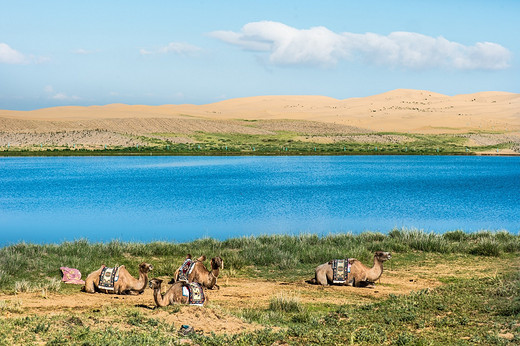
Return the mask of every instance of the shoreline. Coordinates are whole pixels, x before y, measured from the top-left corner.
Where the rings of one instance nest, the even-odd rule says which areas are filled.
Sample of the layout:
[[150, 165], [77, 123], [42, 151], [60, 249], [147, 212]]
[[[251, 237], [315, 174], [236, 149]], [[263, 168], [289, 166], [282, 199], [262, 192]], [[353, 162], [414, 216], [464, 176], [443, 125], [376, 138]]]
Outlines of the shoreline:
[[274, 152], [221, 152], [217, 153], [213, 152], [172, 152], [150, 151], [123, 152], [106, 150], [94, 151], [69, 151], [54, 150], [50, 151], [0, 151], [0, 157], [79, 157], [84, 156], [97, 157], [104, 156], [108, 157], [113, 156], [214, 156], [218, 157], [257, 156], [486, 156], [509, 157], [519, 157], [520, 153], [494, 153], [472, 152], [465, 153], [463, 152], [435, 152], [427, 153], [390, 151], [386, 152], [381, 151], [377, 152], [372, 151], [360, 152], [353, 152], [345, 153], [341, 151], [337, 152], [286, 152], [282, 153]]
[[484, 229], [473, 231], [466, 231], [459, 228], [442, 231], [438, 231], [409, 228], [394, 228], [387, 231], [372, 231], [368, 230], [355, 233], [351, 231], [345, 232], [336, 232], [325, 233], [313, 232], [261, 234], [253, 235], [255, 234], [236, 236], [220, 239], [213, 237], [205, 236], [183, 241], [154, 239], [150, 240], [127, 240], [115, 238], [108, 240], [91, 240], [82, 237], [71, 240], [65, 240], [45, 242], [34, 242], [23, 240], [12, 242], [0, 243], [0, 250], [4, 248], [21, 245], [28, 246], [62, 246], [65, 244], [72, 244], [79, 243], [91, 245], [107, 245], [112, 243], [129, 246], [134, 245], [148, 246], [151, 244], [160, 244], [166, 246], [183, 246], [206, 241], [212, 243], [226, 243], [248, 239], [254, 241], [261, 239], [282, 239], [290, 240], [312, 238], [322, 241], [327, 238], [335, 238], [340, 239], [345, 237], [354, 239], [375, 238], [379, 241], [392, 238], [396, 236], [405, 236], [419, 238], [431, 237], [440, 239], [444, 237], [451, 238], [453, 233], [457, 239], [466, 238], [483, 238], [494, 237], [502, 235], [506, 237], [520, 237], [520, 228], [518, 232], [505, 229]]

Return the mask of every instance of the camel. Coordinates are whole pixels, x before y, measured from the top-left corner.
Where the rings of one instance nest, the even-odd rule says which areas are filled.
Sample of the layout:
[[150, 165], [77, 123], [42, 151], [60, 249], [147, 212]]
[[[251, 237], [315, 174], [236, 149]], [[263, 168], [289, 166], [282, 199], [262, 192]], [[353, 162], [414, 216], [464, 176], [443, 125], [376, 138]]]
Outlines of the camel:
[[109, 290], [99, 287], [99, 283], [101, 271], [105, 267], [104, 265], [99, 269], [89, 274], [85, 281], [85, 285], [82, 287], [82, 291], [89, 293], [93, 293], [97, 292], [104, 293], [126, 295], [133, 295], [142, 294], [147, 286], [148, 278], [148, 274], [154, 267], [150, 264], [142, 262], [139, 266], [139, 278], [135, 279], [128, 271], [124, 265], [119, 268], [119, 279], [114, 284], [114, 290]]
[[[185, 304], [189, 304], [189, 297], [182, 294], [183, 287], [188, 285], [187, 283], [180, 281], [175, 282], [167, 291], [167, 292], [161, 295], [161, 287], [163, 280], [156, 278], [152, 278], [149, 283], [149, 287], [153, 290], [153, 296], [157, 307], [164, 307], [176, 303]], [[207, 303], [207, 298], [206, 298], [203, 304]]]
[[[188, 276], [188, 282], [197, 282], [206, 288], [211, 289], [215, 288], [220, 289], [216, 282], [219, 275], [219, 271], [224, 268], [224, 262], [222, 258], [217, 256], [217, 257], [212, 258], [210, 263], [211, 267], [211, 271], [208, 271], [203, 262], [205, 261], [206, 257], [203, 255], [196, 260], [192, 271]], [[173, 283], [178, 281], [179, 272], [180, 268], [175, 272]]]
[[[371, 288], [375, 287], [374, 282], [379, 279], [383, 272], [383, 262], [392, 258], [390, 252], [377, 251], [374, 255], [374, 264], [372, 268], [368, 268], [360, 261], [354, 258], [350, 258], [349, 261], [351, 267], [348, 276], [348, 281], [341, 285], [344, 285], [359, 287], [367, 287]], [[309, 283], [327, 286], [332, 283], [333, 272], [332, 265], [332, 260], [317, 267], [315, 273], [315, 277], [307, 282]]]

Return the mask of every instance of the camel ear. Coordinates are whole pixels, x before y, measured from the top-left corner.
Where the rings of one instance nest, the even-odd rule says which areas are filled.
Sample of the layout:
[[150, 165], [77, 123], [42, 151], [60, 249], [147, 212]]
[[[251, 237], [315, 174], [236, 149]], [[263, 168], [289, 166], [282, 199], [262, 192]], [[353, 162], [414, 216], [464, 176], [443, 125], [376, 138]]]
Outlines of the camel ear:
[[197, 257], [197, 261], [204, 262], [206, 260], [206, 256], [204, 255], [200, 256], [198, 259]]
[[225, 260], [221, 259], [221, 266], [220, 266], [223, 271], [224, 268], [224, 261]]

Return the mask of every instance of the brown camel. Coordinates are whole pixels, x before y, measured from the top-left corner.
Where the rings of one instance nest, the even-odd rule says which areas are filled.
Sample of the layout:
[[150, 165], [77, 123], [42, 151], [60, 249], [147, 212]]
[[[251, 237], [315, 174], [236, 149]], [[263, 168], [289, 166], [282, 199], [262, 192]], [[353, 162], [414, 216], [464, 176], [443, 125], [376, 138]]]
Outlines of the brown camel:
[[[203, 262], [205, 261], [206, 257], [203, 255], [194, 261], [193, 269], [188, 276], [188, 282], [198, 282], [206, 288], [211, 289], [215, 288], [220, 289], [216, 282], [219, 275], [219, 271], [224, 268], [224, 262], [222, 258], [217, 256], [217, 257], [212, 258], [210, 263], [211, 267], [211, 271], [208, 271]], [[179, 272], [180, 268], [175, 272], [174, 282], [178, 281]]]
[[99, 287], [100, 275], [104, 267], [104, 265], [99, 269], [89, 274], [85, 281], [85, 284], [81, 290], [88, 293], [93, 293], [98, 292], [103, 293], [118, 294], [125, 295], [123, 294], [135, 295], [143, 293], [147, 285], [148, 279], [148, 274], [154, 267], [150, 264], [142, 262], [139, 266], [139, 278], [135, 279], [124, 266], [119, 267], [119, 279], [114, 284], [114, 290], [109, 290]]
[[[162, 307], [177, 303], [184, 304], [188, 304], [189, 300], [188, 296], [184, 296], [182, 291], [184, 286], [188, 285], [187, 283], [180, 281], [175, 282], [164, 294], [161, 294], [161, 287], [163, 280], [156, 278], [152, 278], [149, 283], [150, 288], [153, 289], [153, 294], [155, 302], [157, 307]], [[203, 304], [207, 303], [207, 298], [206, 298]]]
[[[390, 259], [392, 255], [388, 252], [378, 251], [374, 255], [374, 264], [372, 268], [368, 268], [360, 261], [350, 257], [349, 262], [351, 266], [347, 281], [343, 285], [359, 287], [367, 287], [374, 288], [374, 282], [383, 274], [383, 262]], [[332, 264], [332, 260], [317, 267], [315, 273], [315, 278], [308, 281], [309, 283], [318, 284], [325, 286], [332, 284], [333, 273]]]

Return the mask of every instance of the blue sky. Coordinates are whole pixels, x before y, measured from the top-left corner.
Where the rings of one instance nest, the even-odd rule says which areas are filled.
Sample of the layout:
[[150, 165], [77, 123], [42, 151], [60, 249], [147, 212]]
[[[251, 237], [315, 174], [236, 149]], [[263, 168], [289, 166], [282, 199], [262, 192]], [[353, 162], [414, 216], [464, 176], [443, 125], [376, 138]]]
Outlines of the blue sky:
[[112, 103], [141, 104], [205, 104], [231, 98], [264, 95], [323, 95], [340, 99], [368, 96], [399, 88], [422, 89], [452, 95], [486, 91], [520, 92], [520, 1], [394, 1], [390, 0], [374, 1], [246, 1], [50, 1], [0, 0], [0, 109], [26, 110], [63, 105], [100, 105]]

